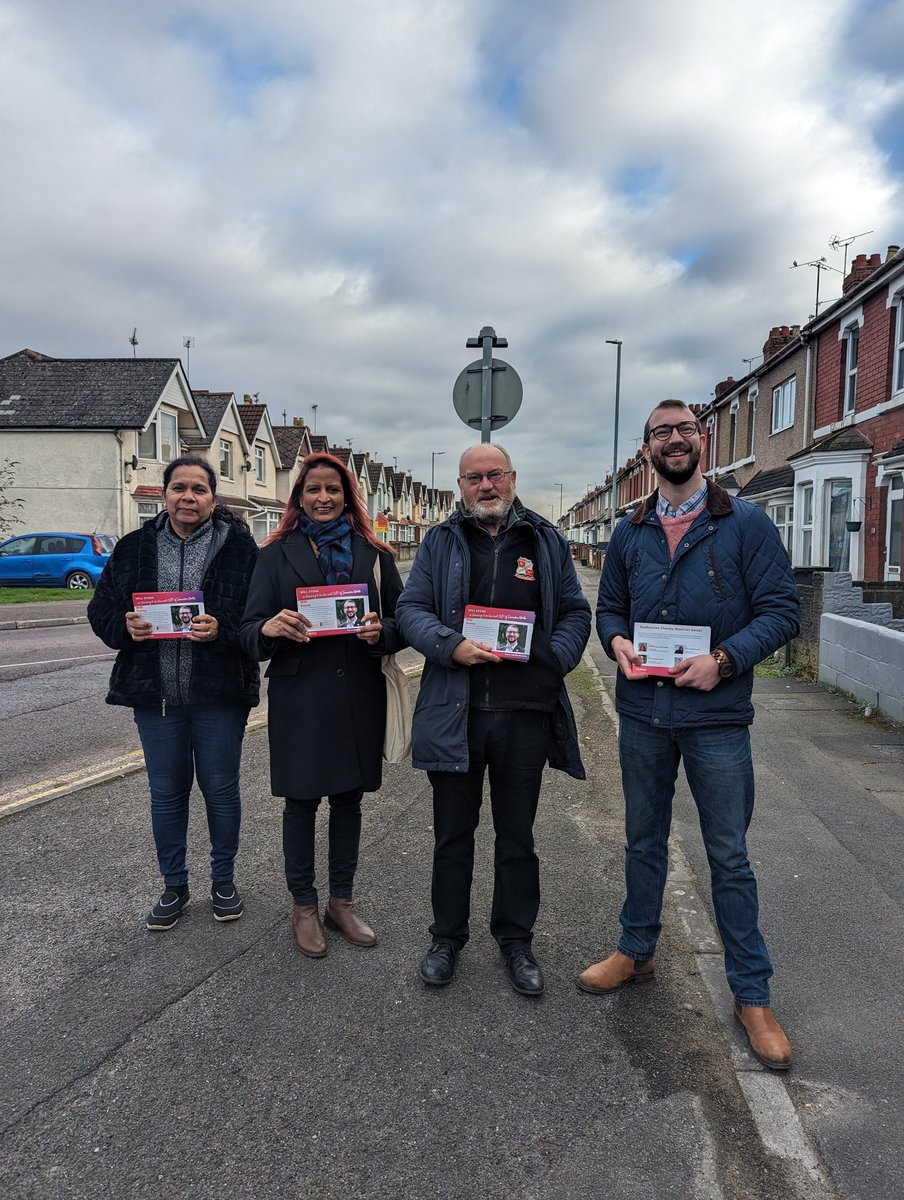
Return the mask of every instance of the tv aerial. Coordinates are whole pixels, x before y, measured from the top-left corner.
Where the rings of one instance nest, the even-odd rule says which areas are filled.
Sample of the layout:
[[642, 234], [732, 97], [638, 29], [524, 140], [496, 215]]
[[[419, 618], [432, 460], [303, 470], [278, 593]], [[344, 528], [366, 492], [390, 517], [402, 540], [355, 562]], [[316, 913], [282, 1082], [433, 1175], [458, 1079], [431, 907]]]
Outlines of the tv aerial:
[[132, 335], [128, 339], [133, 348], [133, 358], [136, 357], [136, 352], [138, 344], [137, 331], [137, 327], [133, 327]]
[[874, 232], [873, 230], [869, 230], [845, 238], [841, 238], [837, 235], [833, 235], [829, 242], [829, 246], [837, 252], [842, 247], [844, 247], [844, 258], [843, 275], [847, 275], [847, 251], [852, 242], [858, 238], [865, 236]]

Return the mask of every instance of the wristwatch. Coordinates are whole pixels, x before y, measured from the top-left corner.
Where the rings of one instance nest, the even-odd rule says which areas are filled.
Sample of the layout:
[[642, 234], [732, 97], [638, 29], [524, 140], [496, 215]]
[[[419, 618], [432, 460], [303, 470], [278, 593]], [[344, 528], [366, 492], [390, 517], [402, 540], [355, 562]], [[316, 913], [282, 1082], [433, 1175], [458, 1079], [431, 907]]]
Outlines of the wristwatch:
[[718, 672], [720, 677], [725, 679], [730, 678], [734, 675], [735, 670], [733, 662], [727, 652], [721, 647], [717, 647], [709, 652], [718, 665]]

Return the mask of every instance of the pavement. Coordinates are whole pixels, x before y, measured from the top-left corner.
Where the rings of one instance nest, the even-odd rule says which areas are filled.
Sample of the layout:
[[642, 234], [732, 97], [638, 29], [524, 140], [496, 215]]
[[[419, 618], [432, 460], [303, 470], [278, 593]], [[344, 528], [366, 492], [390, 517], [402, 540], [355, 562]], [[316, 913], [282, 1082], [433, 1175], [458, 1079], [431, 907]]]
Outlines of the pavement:
[[86, 610], [88, 602], [87, 597], [76, 600], [44, 601], [0, 605], [0, 631], [79, 624], [87, 624]]
[[[768, 1073], [751, 1057], [733, 1023], [708, 901], [705, 865], [686, 788], [676, 796], [672, 862], [655, 985], [597, 999], [576, 990], [574, 975], [613, 947], [622, 895], [622, 816], [609, 661], [593, 643], [570, 681], [589, 778], [585, 783], [548, 771], [536, 827], [544, 894], [534, 947], [548, 977], [545, 996], [532, 1000], [513, 993], [486, 925], [491, 897], [491, 830], [479, 829], [470, 941], [451, 987], [429, 990], [417, 978], [417, 962], [428, 944], [431, 817], [428, 780], [408, 765], [385, 767], [382, 791], [367, 798], [356, 897], [381, 939], [374, 950], [355, 949], [331, 934], [327, 959], [305, 960], [293, 948], [281, 865], [279, 801], [269, 795], [266, 737], [260, 728], [248, 734], [243, 767], [243, 842], [237, 878], [247, 903], [243, 920], [222, 926], [211, 919], [202, 802], [194, 803], [189, 845], [193, 906], [170, 934], [148, 934], [143, 919], [157, 892], [144, 772], [137, 770], [0, 819], [3, 1008], [0, 1045], [0, 1194], [18, 1199], [156, 1197], [457, 1198], [731, 1200], [875, 1200], [900, 1194], [902, 1046], [898, 997], [901, 993], [902, 731], [862, 717], [845, 698], [792, 679], [759, 680], [754, 745], [759, 801], [750, 839], [767, 936], [776, 964], [778, 1011], [795, 1044], [796, 1062], [788, 1078]], [[325, 865], [324, 821], [317, 860]]]

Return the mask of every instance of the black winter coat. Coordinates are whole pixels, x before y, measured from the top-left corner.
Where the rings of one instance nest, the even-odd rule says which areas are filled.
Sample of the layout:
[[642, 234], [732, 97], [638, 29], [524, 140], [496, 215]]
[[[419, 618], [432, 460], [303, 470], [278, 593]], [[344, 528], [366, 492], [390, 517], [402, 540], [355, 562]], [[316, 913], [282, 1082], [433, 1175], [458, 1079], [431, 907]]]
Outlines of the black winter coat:
[[[151, 522], [122, 538], [114, 548], [86, 612], [94, 633], [108, 646], [119, 651], [111, 676], [107, 703], [133, 707], [159, 705], [163, 701], [158, 648], [156, 641], [134, 642], [126, 632], [125, 613], [133, 610], [133, 593], [157, 591], [157, 531], [155, 522]], [[192, 643], [192, 667], [189, 703], [232, 703], [253, 706], [259, 702], [259, 669], [257, 660], [244, 652], [239, 641], [239, 626], [258, 549], [252, 537], [235, 523], [227, 523], [224, 543], [207, 566], [202, 586], [205, 610], [219, 621], [218, 637], [209, 644]]]
[[391, 552], [380, 549], [381, 581], [379, 607], [373, 603], [377, 593], [373, 572], [378, 550], [358, 534], [352, 537], [353, 561], [351, 583], [367, 583], [372, 607], [380, 610], [384, 635], [373, 649], [353, 634], [327, 636], [304, 643], [261, 636], [261, 625], [284, 608], [297, 610], [296, 587], [324, 586], [324, 578], [308, 538], [296, 530], [283, 541], [262, 548], [253, 576], [241, 630], [241, 641], [247, 652], [262, 660], [268, 658], [268, 720], [272, 794], [297, 798], [321, 797], [360, 788], [367, 792], [379, 790], [382, 779], [382, 749], [385, 730], [386, 692], [379, 658], [404, 647], [393, 616], [403, 584]]

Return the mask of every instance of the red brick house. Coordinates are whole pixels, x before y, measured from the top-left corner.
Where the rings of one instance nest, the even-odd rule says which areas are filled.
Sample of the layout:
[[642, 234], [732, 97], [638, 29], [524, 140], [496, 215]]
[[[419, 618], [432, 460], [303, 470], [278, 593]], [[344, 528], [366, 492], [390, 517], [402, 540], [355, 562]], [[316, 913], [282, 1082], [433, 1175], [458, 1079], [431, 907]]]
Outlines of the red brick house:
[[850, 571], [857, 580], [902, 580], [902, 509], [904, 505], [904, 252], [891, 245], [883, 261], [880, 254], [858, 255], [844, 281], [842, 297], [815, 317], [801, 333], [808, 352], [807, 370], [812, 400], [812, 439], [788, 459], [794, 471], [794, 564]]

